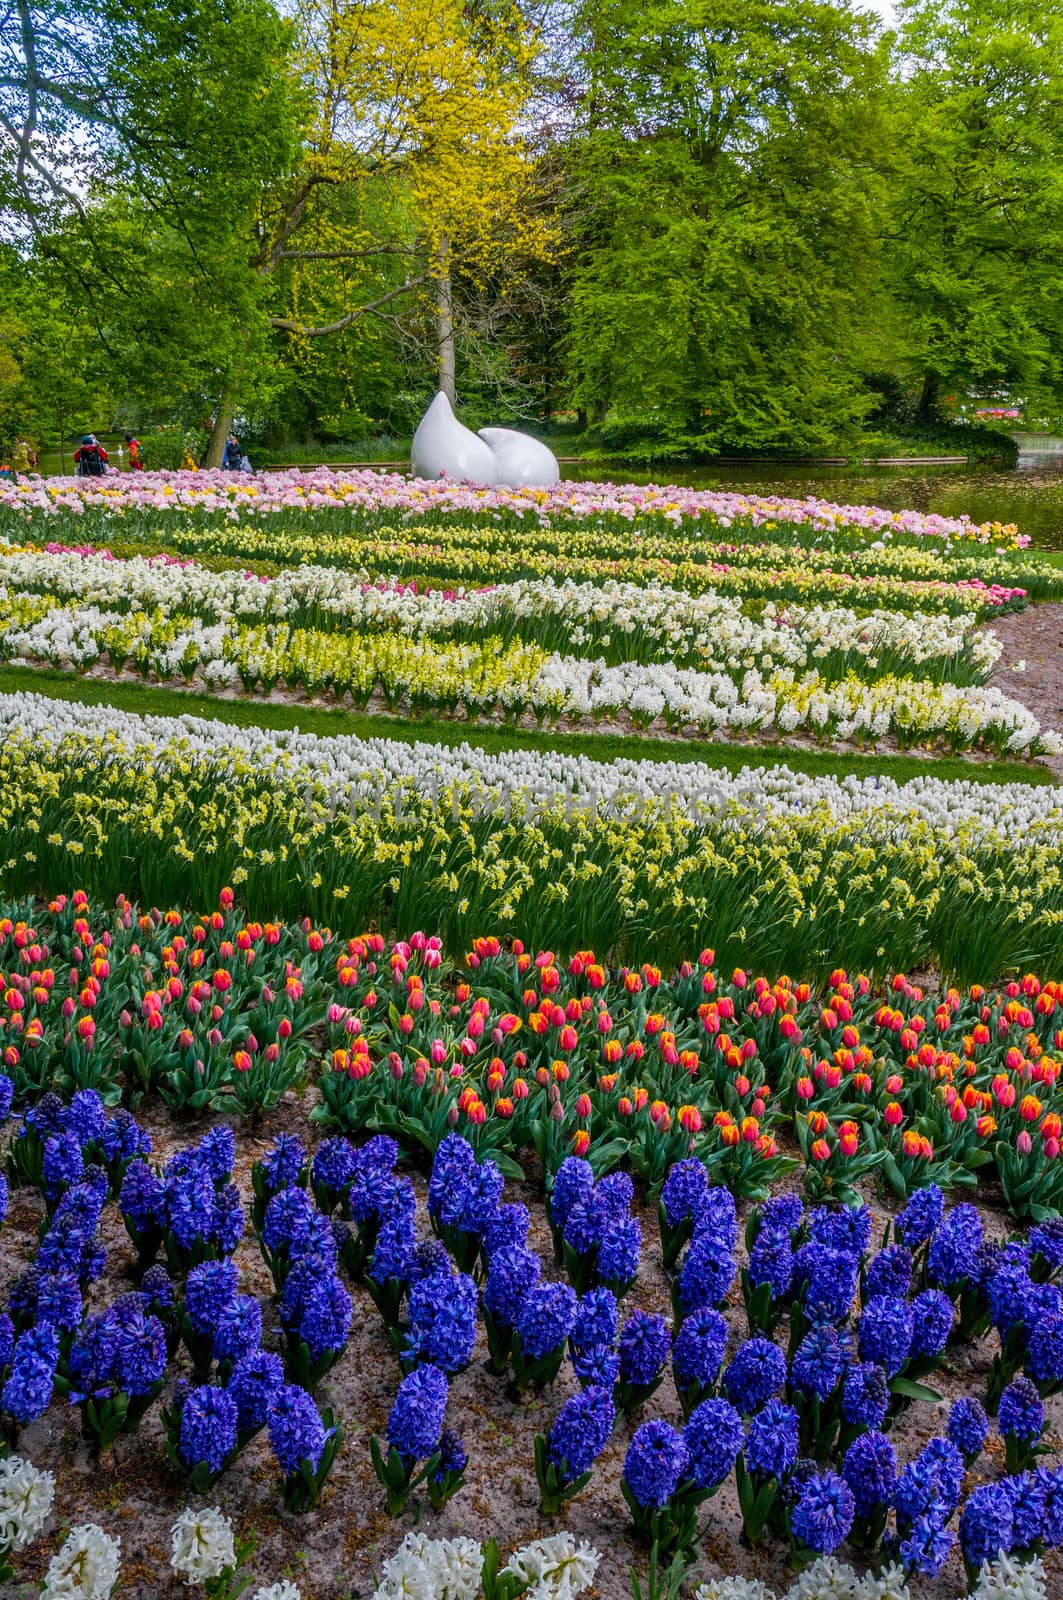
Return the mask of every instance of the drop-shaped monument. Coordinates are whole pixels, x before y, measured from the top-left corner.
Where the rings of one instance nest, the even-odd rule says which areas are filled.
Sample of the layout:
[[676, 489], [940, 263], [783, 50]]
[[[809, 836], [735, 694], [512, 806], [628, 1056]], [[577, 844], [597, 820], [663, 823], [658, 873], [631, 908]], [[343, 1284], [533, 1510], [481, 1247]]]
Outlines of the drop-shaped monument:
[[505, 428], [486, 428], [479, 430], [479, 437], [487, 442], [495, 455], [498, 465], [500, 483], [511, 486], [549, 487], [557, 483], [560, 477], [558, 462], [552, 451], [544, 444], [526, 433]]
[[454, 481], [493, 485], [500, 481], [498, 463], [490, 446], [458, 421], [445, 394], [441, 390], [436, 395], [418, 426], [413, 438], [411, 450], [411, 469], [415, 476], [427, 479], [447, 478]]
[[559, 481], [560, 473], [556, 457], [543, 443], [524, 433], [506, 428], [487, 428], [475, 434], [458, 421], [446, 396], [438, 392], [418, 426], [411, 446], [411, 470], [417, 477], [492, 485], [548, 487]]

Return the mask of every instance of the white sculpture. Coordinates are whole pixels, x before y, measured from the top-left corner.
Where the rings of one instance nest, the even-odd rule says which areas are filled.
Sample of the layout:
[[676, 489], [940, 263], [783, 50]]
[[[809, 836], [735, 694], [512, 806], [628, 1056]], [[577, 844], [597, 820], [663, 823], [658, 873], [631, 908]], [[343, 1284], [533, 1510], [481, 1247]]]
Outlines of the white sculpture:
[[455, 481], [492, 485], [548, 487], [560, 480], [559, 466], [553, 453], [539, 441], [520, 431], [502, 428], [482, 429], [478, 436], [458, 421], [446, 396], [438, 392], [415, 431], [411, 449], [411, 469], [416, 476], [428, 479], [446, 478]]
[[548, 447], [528, 434], [506, 428], [488, 428], [479, 430], [479, 437], [487, 442], [495, 455], [498, 465], [500, 483], [512, 486], [550, 487], [559, 481], [560, 475], [557, 459]]
[[455, 481], [494, 485], [500, 481], [498, 464], [490, 446], [458, 421], [445, 394], [439, 391], [416, 429], [411, 448], [411, 469], [416, 476], [427, 479], [447, 478]]

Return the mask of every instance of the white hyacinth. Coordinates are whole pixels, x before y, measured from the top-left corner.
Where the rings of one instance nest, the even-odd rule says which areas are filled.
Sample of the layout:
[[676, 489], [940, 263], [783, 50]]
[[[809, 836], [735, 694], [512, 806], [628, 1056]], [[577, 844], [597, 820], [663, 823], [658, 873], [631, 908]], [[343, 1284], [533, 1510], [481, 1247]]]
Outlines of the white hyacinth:
[[54, 1500], [54, 1477], [50, 1472], [40, 1471], [30, 1462], [18, 1456], [11, 1456], [0, 1461], [0, 1547], [19, 1552], [36, 1538], [49, 1514]]
[[283, 1579], [267, 1587], [262, 1587], [255, 1591], [252, 1600], [301, 1600], [301, 1592], [297, 1585], [287, 1579]]
[[563, 1532], [533, 1542], [512, 1554], [504, 1570], [523, 1579], [528, 1586], [521, 1600], [571, 1600], [592, 1584], [600, 1559], [600, 1553], [584, 1541], [577, 1542], [569, 1532]]
[[701, 1584], [696, 1591], [694, 1600], [775, 1600], [775, 1593], [757, 1580], [751, 1580], [737, 1575], [723, 1578], [715, 1578]]
[[825, 1556], [817, 1559], [801, 1574], [785, 1596], [785, 1600], [864, 1600], [863, 1580], [852, 1569], [832, 1556]]
[[972, 1600], [1048, 1600], [1044, 1562], [1038, 1557], [1026, 1563], [1015, 1562], [1007, 1555], [1002, 1555], [995, 1560], [984, 1562], [979, 1571], [977, 1585], [972, 1595]]
[[478, 1542], [462, 1537], [451, 1539], [429, 1539], [424, 1534], [411, 1532], [406, 1535], [401, 1544], [385, 1565], [381, 1581], [375, 1593], [374, 1600], [478, 1600], [483, 1562], [482, 1550]]
[[72, 1528], [59, 1552], [51, 1560], [41, 1593], [43, 1600], [108, 1600], [118, 1580], [121, 1542], [119, 1538], [109, 1536], [96, 1524], [84, 1524]]
[[186, 1508], [173, 1524], [171, 1564], [175, 1572], [182, 1577], [187, 1585], [200, 1584], [217, 1577], [237, 1563], [232, 1526], [218, 1507], [207, 1509]]

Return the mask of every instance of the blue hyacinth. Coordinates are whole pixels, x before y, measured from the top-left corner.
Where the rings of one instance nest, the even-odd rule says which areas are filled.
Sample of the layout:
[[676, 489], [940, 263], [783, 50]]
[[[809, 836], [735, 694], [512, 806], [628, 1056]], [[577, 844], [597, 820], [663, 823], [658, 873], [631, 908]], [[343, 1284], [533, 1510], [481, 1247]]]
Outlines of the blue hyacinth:
[[770, 1197], [760, 1208], [760, 1231], [768, 1230], [789, 1237], [797, 1230], [803, 1220], [804, 1208], [801, 1197], [796, 1192]]
[[648, 1386], [658, 1379], [671, 1354], [671, 1334], [664, 1318], [659, 1315], [636, 1310], [627, 1319], [619, 1335], [620, 1381], [633, 1386]]
[[1020, 1376], [1015, 1379], [1004, 1389], [1000, 1399], [998, 1415], [998, 1428], [1002, 1436], [1013, 1435], [1019, 1442], [1026, 1443], [1040, 1438], [1045, 1426], [1045, 1411], [1039, 1392], [1030, 1380]]
[[619, 1309], [616, 1297], [609, 1289], [600, 1287], [589, 1290], [579, 1301], [570, 1339], [574, 1347], [581, 1348], [598, 1345], [610, 1345], [615, 1342], [619, 1329]]
[[647, 1510], [660, 1509], [667, 1505], [687, 1473], [689, 1462], [688, 1449], [682, 1436], [665, 1421], [653, 1420], [644, 1424], [636, 1431], [626, 1454], [622, 1476], [622, 1481], [636, 1505]]
[[222, 1314], [235, 1298], [238, 1284], [237, 1266], [230, 1260], [207, 1261], [193, 1267], [188, 1276], [185, 1293], [185, 1309], [193, 1328], [197, 1333], [209, 1336], [213, 1335]]
[[840, 1323], [851, 1311], [859, 1277], [859, 1258], [850, 1252], [808, 1244], [795, 1253], [792, 1286], [810, 1321]]
[[321, 1461], [329, 1436], [315, 1404], [305, 1390], [295, 1385], [283, 1385], [274, 1394], [267, 1416], [267, 1427], [270, 1444], [283, 1474], [288, 1477], [299, 1473], [303, 1462], [308, 1461], [315, 1472]]
[[941, 1224], [930, 1245], [927, 1257], [927, 1270], [931, 1284], [952, 1292], [965, 1280], [974, 1279], [977, 1273], [978, 1254], [983, 1238], [981, 1218], [973, 1206], [963, 1204], [953, 1207]]
[[1063, 1266], [1063, 1217], [1056, 1216], [1046, 1220], [1030, 1230], [1028, 1241], [1030, 1252], [1041, 1256], [1050, 1272], [1057, 1273]]
[[503, 1248], [491, 1256], [484, 1291], [484, 1303], [487, 1310], [501, 1327], [514, 1327], [527, 1294], [539, 1283], [542, 1269], [540, 1258], [526, 1247], [517, 1245]]
[[270, 1150], [260, 1164], [260, 1168], [266, 1193], [270, 1196], [298, 1184], [305, 1157], [304, 1151], [297, 1137], [287, 1133], [281, 1133]]
[[832, 1471], [822, 1471], [810, 1476], [804, 1484], [791, 1516], [791, 1528], [796, 1539], [808, 1549], [822, 1555], [831, 1554], [846, 1538], [854, 1521], [855, 1507], [853, 1494], [845, 1480]]
[[166, 1335], [162, 1324], [156, 1316], [144, 1313], [139, 1307], [135, 1315], [122, 1321], [116, 1329], [114, 1343], [114, 1374], [119, 1391], [134, 1397], [142, 1397], [151, 1394], [164, 1376], [167, 1363]]
[[523, 1354], [529, 1360], [536, 1361], [544, 1359], [561, 1346], [568, 1337], [575, 1322], [577, 1299], [575, 1293], [568, 1284], [548, 1283], [538, 1285], [527, 1293], [519, 1312], [516, 1327], [520, 1336]]
[[859, 1354], [863, 1360], [880, 1364], [890, 1378], [899, 1373], [908, 1361], [912, 1342], [914, 1322], [912, 1309], [908, 1302], [892, 1296], [883, 1296], [868, 1302], [861, 1315], [858, 1328]]
[[82, 1146], [102, 1139], [106, 1124], [106, 1111], [102, 1099], [94, 1089], [86, 1088], [73, 1094], [68, 1110], [67, 1126]]
[[848, 1365], [848, 1352], [846, 1344], [832, 1323], [813, 1328], [803, 1337], [795, 1353], [791, 1366], [791, 1385], [798, 1390], [825, 1399], [831, 1395], [841, 1381]]
[[918, 1295], [911, 1303], [913, 1325], [909, 1359], [932, 1358], [939, 1356], [946, 1346], [954, 1322], [954, 1308], [949, 1296], [941, 1290], [929, 1289]]
[[561, 1164], [555, 1176], [550, 1196], [549, 1208], [550, 1220], [557, 1229], [564, 1229], [572, 1209], [588, 1200], [594, 1188], [593, 1170], [589, 1162], [577, 1157], [568, 1157]]
[[907, 1529], [897, 1548], [901, 1562], [906, 1570], [934, 1577], [938, 1575], [954, 1548], [955, 1536], [952, 1531], [941, 1526], [938, 1520], [931, 1516], [919, 1516]]
[[226, 1390], [236, 1405], [238, 1430], [242, 1436], [253, 1433], [265, 1425], [269, 1409], [276, 1394], [284, 1383], [284, 1368], [278, 1355], [260, 1349], [242, 1357], [235, 1365]]
[[881, 1507], [886, 1507], [892, 1499], [898, 1475], [896, 1453], [890, 1440], [880, 1431], [869, 1430], [858, 1437], [847, 1449], [842, 1466], [842, 1475], [852, 1491], [856, 1516], [866, 1518]]
[[237, 1295], [221, 1312], [213, 1332], [213, 1356], [218, 1362], [235, 1364], [258, 1349], [261, 1341], [263, 1323], [261, 1306], [253, 1296]]
[[726, 1321], [718, 1311], [707, 1307], [693, 1312], [684, 1320], [675, 1337], [673, 1348], [673, 1370], [678, 1388], [685, 1389], [695, 1384], [708, 1388], [714, 1387], [718, 1379], [726, 1348], [728, 1333]]
[[404, 1461], [411, 1463], [429, 1458], [434, 1452], [442, 1430], [448, 1395], [447, 1379], [442, 1371], [432, 1366], [422, 1366], [402, 1380], [387, 1425], [387, 1440]]
[[693, 1156], [672, 1164], [661, 1190], [660, 1200], [668, 1226], [677, 1228], [694, 1217], [697, 1208], [708, 1187], [707, 1173], [701, 1161]]
[[769, 1284], [773, 1300], [782, 1301], [789, 1291], [794, 1270], [794, 1255], [788, 1234], [777, 1234], [761, 1227], [750, 1254], [748, 1269], [750, 1283], [756, 1288], [764, 1284]]
[[976, 1570], [983, 1564], [1011, 1551], [1013, 1531], [1013, 1511], [1011, 1498], [1006, 1488], [999, 1484], [985, 1484], [975, 1488], [968, 1498], [961, 1515], [959, 1529], [961, 1546], [965, 1560], [972, 1569]]
[[530, 1221], [529, 1208], [521, 1202], [501, 1204], [486, 1221], [483, 1231], [483, 1248], [489, 1260], [499, 1251], [510, 1248], [526, 1248]]
[[947, 1426], [947, 1435], [969, 1465], [982, 1450], [988, 1431], [988, 1419], [982, 1405], [974, 1397], [961, 1397], [954, 1402], [950, 1409]]
[[354, 1177], [356, 1166], [355, 1151], [349, 1140], [341, 1135], [324, 1141], [315, 1152], [311, 1168], [311, 1180], [314, 1185], [339, 1196], [347, 1190]]
[[879, 1428], [885, 1419], [891, 1399], [888, 1380], [884, 1369], [875, 1363], [865, 1362], [852, 1365], [844, 1379], [842, 1395], [842, 1416], [851, 1427]]
[[896, 1219], [895, 1230], [908, 1249], [914, 1249], [932, 1238], [940, 1226], [944, 1212], [944, 1195], [939, 1186], [933, 1184], [924, 1188], [915, 1190]]
[[438, 1367], [449, 1375], [460, 1372], [471, 1359], [476, 1340], [478, 1295], [473, 1279], [463, 1274], [453, 1276], [448, 1272], [421, 1280], [412, 1286], [409, 1298], [409, 1329], [407, 1352], [410, 1358]]
[[894, 1501], [899, 1523], [913, 1523], [920, 1517], [936, 1518], [942, 1526], [948, 1521], [960, 1501], [965, 1472], [962, 1456], [952, 1441], [942, 1438], [934, 1438], [923, 1448], [915, 1459], [907, 1464], [899, 1476], [894, 1491]]
[[863, 1204], [854, 1207], [833, 1209], [821, 1206], [811, 1212], [809, 1220], [811, 1241], [816, 1246], [860, 1257], [865, 1254], [870, 1243], [872, 1220], [869, 1208]]
[[196, 1151], [196, 1156], [205, 1166], [215, 1184], [222, 1184], [231, 1177], [235, 1158], [235, 1136], [232, 1128], [221, 1124], [209, 1130], [200, 1141]]
[[20, 1336], [14, 1348], [10, 1374], [0, 1396], [0, 1405], [18, 1423], [24, 1425], [37, 1419], [49, 1408], [53, 1394], [55, 1373], [59, 1355], [59, 1344], [55, 1330], [47, 1326], [29, 1329]]
[[1007, 1476], [1001, 1480], [1001, 1485], [1009, 1495], [1012, 1512], [1012, 1550], [1033, 1550], [1043, 1539], [1048, 1485], [1035, 1474], [1028, 1471]]
[[865, 1301], [885, 1295], [907, 1299], [910, 1290], [913, 1262], [912, 1253], [903, 1245], [890, 1245], [880, 1251], [868, 1265], [865, 1278]]
[[778, 1400], [770, 1400], [751, 1420], [742, 1451], [746, 1469], [761, 1478], [777, 1477], [782, 1479], [789, 1473], [797, 1460], [799, 1443], [799, 1420], [797, 1412], [791, 1407]]
[[203, 1386], [189, 1390], [181, 1409], [179, 1441], [180, 1457], [190, 1470], [202, 1464], [210, 1473], [220, 1472], [237, 1445], [237, 1406], [231, 1394], [217, 1387]]
[[54, 1200], [64, 1189], [80, 1180], [85, 1169], [80, 1144], [76, 1134], [70, 1130], [61, 1134], [49, 1137], [45, 1143], [42, 1165], [42, 1173], [45, 1195]]
[[714, 1490], [730, 1475], [744, 1442], [742, 1421], [734, 1407], [722, 1399], [708, 1399], [699, 1404], [691, 1413], [683, 1433], [683, 1439], [688, 1455], [687, 1477], [701, 1490]]
[[616, 1413], [611, 1391], [601, 1386], [590, 1386], [568, 1400], [562, 1408], [548, 1435], [548, 1456], [564, 1480], [573, 1480], [588, 1472], [608, 1442], [615, 1425]]
[[702, 1307], [716, 1307], [725, 1300], [734, 1280], [736, 1268], [732, 1247], [712, 1233], [696, 1234], [685, 1256], [678, 1280], [678, 1306], [684, 1316]]
[[725, 1392], [740, 1414], [747, 1416], [760, 1409], [771, 1398], [780, 1392], [786, 1382], [787, 1370], [785, 1358], [780, 1350], [769, 1340], [759, 1337], [750, 1340], [740, 1347], [725, 1372], [723, 1381]]
[[641, 1227], [637, 1218], [625, 1217], [609, 1224], [601, 1236], [594, 1272], [601, 1283], [615, 1286], [618, 1292], [624, 1292], [637, 1276], [641, 1256], [642, 1242]]

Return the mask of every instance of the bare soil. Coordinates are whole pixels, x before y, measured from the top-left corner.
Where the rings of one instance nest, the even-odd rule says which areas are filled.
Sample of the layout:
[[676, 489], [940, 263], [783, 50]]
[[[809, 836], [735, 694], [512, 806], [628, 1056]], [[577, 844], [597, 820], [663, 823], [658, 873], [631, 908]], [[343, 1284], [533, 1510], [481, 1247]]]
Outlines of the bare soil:
[[[382, 1434], [400, 1377], [397, 1361], [369, 1295], [354, 1288], [355, 1316], [348, 1350], [318, 1393], [319, 1404], [331, 1406], [345, 1428], [343, 1446], [319, 1508], [301, 1517], [284, 1513], [267, 1438], [261, 1434], [205, 1498], [228, 1514], [239, 1533], [254, 1534], [257, 1546], [250, 1564], [260, 1585], [288, 1575], [300, 1584], [305, 1600], [355, 1600], [372, 1595], [380, 1568], [408, 1529], [418, 1525], [432, 1536], [498, 1537], [504, 1552], [564, 1525], [603, 1552], [595, 1591], [600, 1600], [630, 1600], [630, 1564], [645, 1570], [645, 1552], [633, 1538], [619, 1487], [624, 1454], [635, 1427], [652, 1415], [681, 1426], [681, 1412], [670, 1376], [642, 1414], [619, 1426], [589, 1485], [556, 1523], [540, 1516], [533, 1464], [534, 1436], [547, 1429], [576, 1384], [567, 1363], [553, 1389], [515, 1404], [507, 1397], [504, 1382], [485, 1371], [486, 1349], [482, 1335], [471, 1367], [453, 1380], [447, 1421], [464, 1435], [470, 1461], [466, 1486], [440, 1515], [418, 1500], [401, 1519], [390, 1520], [370, 1464], [369, 1435]], [[24, 1431], [17, 1448], [57, 1476], [56, 1506], [45, 1535], [17, 1561], [21, 1580], [39, 1580], [67, 1525], [95, 1520], [122, 1540], [122, 1600], [173, 1599], [184, 1591], [169, 1567], [171, 1522], [188, 1500], [167, 1463], [158, 1405], [133, 1437], [123, 1438], [103, 1461], [93, 1460], [81, 1437], [77, 1413], [57, 1399], [44, 1418]], [[701, 1511], [701, 1577], [740, 1572], [784, 1592], [791, 1580], [783, 1550], [770, 1540], [754, 1552], [744, 1550], [733, 1480]], [[0, 1237], [0, 1297], [34, 1253], [42, 1207], [35, 1193], [13, 1193], [10, 1217]], [[289, 1098], [257, 1133], [237, 1126], [237, 1178], [246, 1199], [250, 1197], [250, 1167], [282, 1128], [297, 1132], [311, 1148], [316, 1139], [306, 1119], [310, 1101]], [[644, 1248], [641, 1272], [624, 1306], [670, 1312], [654, 1208], [642, 1206]], [[982, 1394], [994, 1347], [992, 1339], [955, 1349], [935, 1383], [949, 1401], [964, 1393]], [[115, 1204], [103, 1213], [109, 1268], [90, 1294], [93, 1309], [128, 1289], [133, 1257]], [[892, 1430], [902, 1463], [945, 1426], [947, 1403], [915, 1406]], [[249, 1230], [237, 1253], [242, 1289], [262, 1298], [268, 1327], [277, 1325], [270, 1305], [271, 1281]], [[162, 1113], [141, 1117], [152, 1132], [159, 1161], [199, 1136], [202, 1126], [177, 1127]], [[510, 1185], [508, 1198], [525, 1198], [533, 1214], [533, 1243], [546, 1263], [552, 1258], [540, 1184]], [[955, 1552], [938, 1580], [913, 1583], [913, 1595], [923, 1600], [948, 1600], [964, 1591], [961, 1559]], [[989, 1235], [1007, 1233], [1008, 1219], [990, 1189], [981, 1203]], [[969, 1485], [1003, 1471], [1001, 1446], [991, 1441], [989, 1453], [976, 1464]], [[738, 1287], [726, 1309], [734, 1347], [747, 1331]], [[1050, 1439], [1058, 1454], [1063, 1438], [1063, 1396], [1049, 1401]], [[1057, 1553], [1049, 1558], [1050, 1593], [1063, 1594], [1063, 1563]], [[423, 1232], [427, 1231], [424, 1175], [416, 1174]], [[876, 1238], [880, 1238], [887, 1212], [876, 1203]], [[13, 1584], [0, 1586], [4, 1597], [23, 1592]]]
[[[1002, 641], [1004, 649], [1000, 664], [993, 675], [993, 684], [1028, 708], [1045, 728], [1063, 732], [1063, 602], [1051, 602], [1026, 607], [1024, 611], [1003, 616], [986, 625]], [[1063, 757], [1042, 757], [1042, 762], [1063, 779]], [[1016, 662], [1026, 662], [1024, 671], [1015, 670]]]

